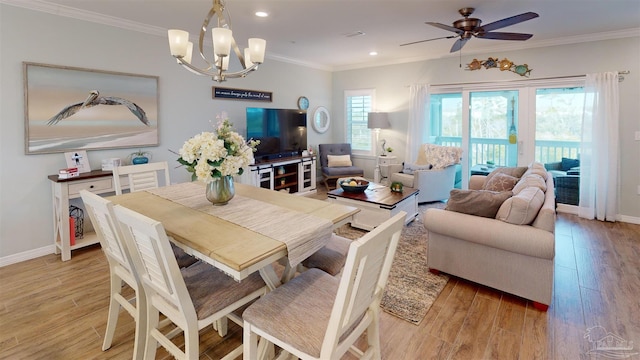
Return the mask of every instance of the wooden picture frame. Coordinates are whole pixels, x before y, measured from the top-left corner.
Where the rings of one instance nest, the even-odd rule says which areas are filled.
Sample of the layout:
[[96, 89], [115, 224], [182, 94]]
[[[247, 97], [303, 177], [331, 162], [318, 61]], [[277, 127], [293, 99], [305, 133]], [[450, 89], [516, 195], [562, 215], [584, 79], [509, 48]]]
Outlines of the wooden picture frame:
[[[67, 152], [71, 150], [88, 150], [155, 146], [159, 145], [158, 122], [158, 77], [117, 72], [23, 62], [25, 121], [25, 154], [31, 154]], [[83, 105], [89, 98], [91, 91], [96, 91], [91, 102]]]

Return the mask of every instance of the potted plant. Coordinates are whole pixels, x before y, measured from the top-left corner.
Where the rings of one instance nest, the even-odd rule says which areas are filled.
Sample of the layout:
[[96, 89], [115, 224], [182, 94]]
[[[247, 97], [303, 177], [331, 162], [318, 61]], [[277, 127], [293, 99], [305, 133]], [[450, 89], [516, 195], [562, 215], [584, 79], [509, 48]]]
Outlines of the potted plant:
[[147, 151], [140, 150], [137, 151], [132, 153], [128, 156], [130, 163], [135, 165], [148, 163], [151, 158], [151, 153]]

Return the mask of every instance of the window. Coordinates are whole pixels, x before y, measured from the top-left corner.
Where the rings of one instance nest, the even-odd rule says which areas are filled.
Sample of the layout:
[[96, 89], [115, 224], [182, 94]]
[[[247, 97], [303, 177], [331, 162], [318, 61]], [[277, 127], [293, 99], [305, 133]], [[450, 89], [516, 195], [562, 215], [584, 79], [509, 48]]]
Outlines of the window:
[[541, 88], [536, 90], [536, 138], [535, 160], [544, 163], [561, 161], [562, 157], [575, 159], [579, 158], [584, 102], [584, 90], [581, 86], [571, 88]]
[[367, 127], [368, 117], [368, 113], [372, 111], [375, 91], [371, 89], [365, 90], [345, 91], [345, 100], [346, 112], [345, 116], [346, 122], [346, 142], [350, 143], [354, 153], [367, 154], [372, 154], [374, 150], [373, 145], [373, 132]]

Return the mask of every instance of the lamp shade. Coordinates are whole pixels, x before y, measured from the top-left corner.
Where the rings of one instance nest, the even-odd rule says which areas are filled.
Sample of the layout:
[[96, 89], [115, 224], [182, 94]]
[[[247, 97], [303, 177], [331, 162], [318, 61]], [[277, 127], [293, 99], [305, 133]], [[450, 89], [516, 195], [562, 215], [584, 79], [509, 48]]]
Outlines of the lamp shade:
[[174, 29], [169, 29], [168, 33], [171, 55], [175, 57], [184, 57], [187, 55], [189, 39], [189, 33], [186, 31]]
[[388, 113], [382, 112], [368, 112], [368, 129], [379, 129], [390, 128], [390, 123], [388, 119]]

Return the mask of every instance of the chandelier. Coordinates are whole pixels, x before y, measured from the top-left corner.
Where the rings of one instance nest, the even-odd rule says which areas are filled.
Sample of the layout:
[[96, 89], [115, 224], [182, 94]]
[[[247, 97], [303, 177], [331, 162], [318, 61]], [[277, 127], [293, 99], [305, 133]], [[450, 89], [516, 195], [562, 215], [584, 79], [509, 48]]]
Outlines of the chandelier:
[[[249, 73], [257, 69], [258, 65], [264, 61], [266, 43], [265, 39], [253, 38], [248, 38], [248, 47], [244, 49], [244, 55], [239, 49], [232, 35], [230, 16], [228, 11], [225, 12], [224, 0], [214, 0], [213, 5], [203, 23], [200, 31], [198, 48], [200, 55], [208, 66], [204, 68], [199, 68], [191, 64], [193, 49], [193, 43], [189, 41], [189, 32], [170, 28], [168, 33], [171, 55], [175, 57], [180, 65], [194, 74], [211, 77], [214, 81], [222, 82], [229, 78], [245, 77]], [[212, 28], [213, 58], [207, 58], [203, 51], [203, 40], [214, 14], [217, 18], [217, 27]], [[230, 54], [232, 47], [242, 67], [242, 71], [228, 72]]]

